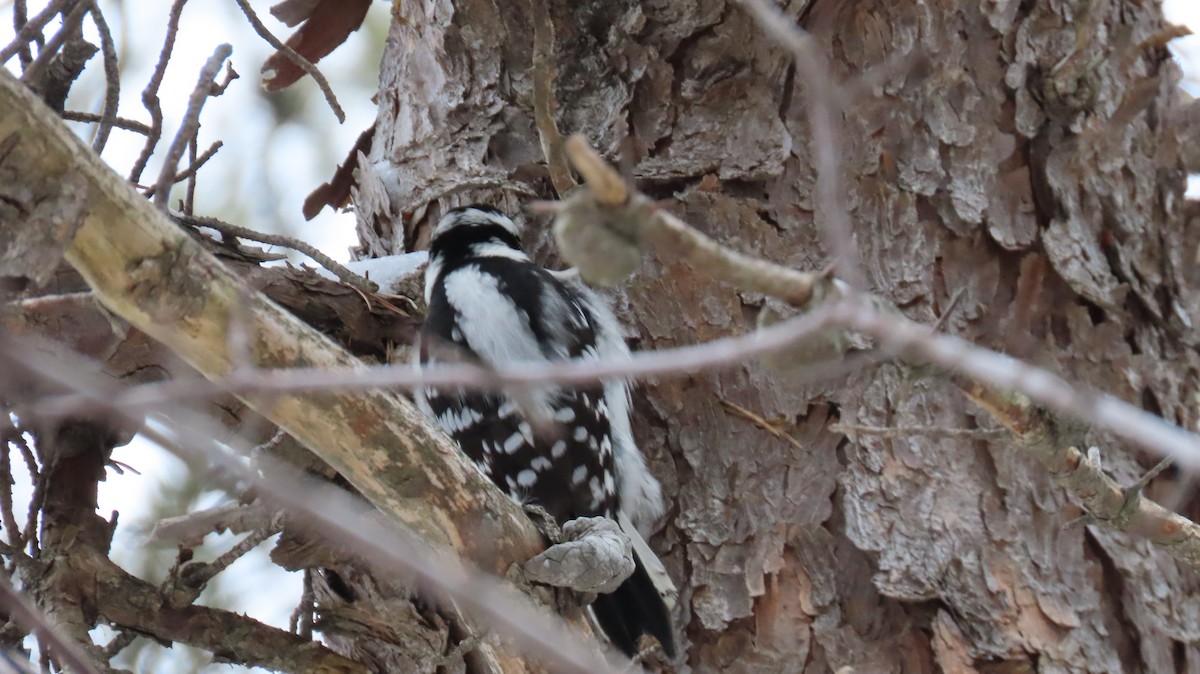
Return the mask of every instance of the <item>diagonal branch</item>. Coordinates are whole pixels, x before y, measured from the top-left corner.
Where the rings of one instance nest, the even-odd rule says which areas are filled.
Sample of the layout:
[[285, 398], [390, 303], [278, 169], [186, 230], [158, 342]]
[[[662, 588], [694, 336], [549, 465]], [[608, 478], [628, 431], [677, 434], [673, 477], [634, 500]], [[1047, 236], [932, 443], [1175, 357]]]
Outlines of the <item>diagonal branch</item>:
[[[267, 368], [361, 366], [360, 362], [257, 292], [245, 293], [243, 283], [109, 169], [11, 75], [0, 73], [0, 138], [14, 135], [20, 140], [6, 160], [33, 181], [60, 181], [64, 171], [76, 172], [87, 186], [90, 212], [66, 252], [66, 259], [81, 273], [105, 307], [170, 348], [208, 378], [228, 374], [233, 366], [227, 344], [234, 304], [245, 300], [254, 367]], [[449, 548], [501, 574], [511, 563], [524, 561], [540, 549], [539, 536], [524, 514], [492, 485], [442, 435], [431, 430], [411, 403], [386, 391], [359, 392], [312, 392], [269, 397], [247, 395], [244, 400], [331, 465], [380, 510], [408, 525], [434, 544]]]

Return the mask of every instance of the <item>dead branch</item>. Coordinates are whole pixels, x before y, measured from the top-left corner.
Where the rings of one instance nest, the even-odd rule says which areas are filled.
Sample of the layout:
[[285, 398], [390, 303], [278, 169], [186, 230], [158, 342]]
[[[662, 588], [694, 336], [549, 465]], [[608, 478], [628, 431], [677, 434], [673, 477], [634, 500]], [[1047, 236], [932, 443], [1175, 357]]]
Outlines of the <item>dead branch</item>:
[[1085, 454], [1074, 445], [1078, 438], [1065, 431], [1025, 396], [1008, 394], [975, 382], [966, 382], [964, 389], [970, 398], [1008, 428], [1016, 437], [1020, 446], [1044, 465], [1056, 481], [1079, 498], [1088, 513], [1087, 522], [1140, 535], [1195, 568], [1200, 568], [1200, 526], [1142, 496], [1142, 489], [1151, 478], [1169, 464], [1169, 460], [1161, 463], [1134, 485], [1123, 487], [1103, 471], [1096, 447]]
[[223, 222], [214, 218], [178, 214], [171, 214], [177, 220], [196, 227], [207, 227], [215, 230], [224, 235], [246, 239], [251, 241], [290, 248], [304, 253], [333, 274], [340, 280], [364, 292], [374, 293], [379, 291], [379, 285], [357, 274], [311, 245], [294, 237], [260, 232], [244, 227]]
[[24, 23], [9, 44], [0, 50], [0, 64], [6, 63], [14, 55], [26, 47], [31, 40], [40, 35], [41, 31], [55, 16], [73, 6], [78, 0], [53, 0], [38, 14]]
[[[113, 127], [145, 135], [150, 133], [150, 127], [139, 121], [121, 117], [115, 117], [110, 121]], [[62, 114], [63, 119], [69, 121], [96, 123], [103, 121], [104, 117], [93, 113], [69, 110]]]
[[[57, 166], [73, 166], [88, 186], [90, 212], [65, 257], [84, 276], [101, 302], [142, 331], [169, 346], [201, 372], [213, 378], [228, 373], [232, 366], [227, 342], [233, 303], [243, 297], [242, 283], [180, 229], [155, 210], [106, 167], [10, 75], [0, 73], [0, 137], [16, 133], [22, 140], [7, 159], [33, 181], [55, 180]], [[539, 548], [538, 536], [525, 516], [440, 435], [432, 431], [412, 404], [392, 394], [377, 391], [363, 394], [325, 393], [245, 398], [247, 402], [312, 450], [349, 480], [373, 504], [437, 544], [446, 545], [489, 568], [502, 572], [510, 563], [527, 559]], [[361, 363], [258, 293], [247, 294], [255, 368], [287, 368], [297, 365], [359, 367]]]
[[150, 158], [160, 141], [162, 132], [162, 121], [161, 103], [158, 97], [158, 90], [161, 84], [172, 53], [179, 26], [180, 17], [186, 0], [174, 0], [170, 10], [164, 40], [156, 66], [146, 87], [141, 94], [141, 99], [151, 118], [150, 130], [142, 149], [130, 172], [129, 183], [138, 184], [142, 174]]
[[[579, 385], [614, 377], [641, 379], [663, 376], [688, 376], [697, 371], [724, 368], [785, 349], [834, 325], [830, 304], [751, 334], [720, 339], [698, 345], [633, 354], [630, 359], [619, 361], [563, 361], [554, 363], [486, 368], [467, 363], [449, 364], [417, 370], [407, 365], [364, 367], [360, 365], [265, 370], [251, 367], [205, 381], [166, 381], [133, 387], [113, 394], [105, 404], [128, 411], [151, 411], [181, 400], [204, 398], [227, 392], [242, 395], [332, 390], [356, 390], [390, 387], [402, 388], [459, 386], [471, 390], [494, 390], [550, 383]], [[34, 407], [39, 414], [62, 415], [74, 412], [91, 404], [84, 396], [68, 395], [42, 398]]]
[[250, 6], [247, 0], [236, 0], [239, 6], [256, 33], [278, 51], [284, 54], [296, 65], [302, 69], [316, 81], [331, 109], [340, 123], [344, 123], [345, 115], [331, 87], [325, 77], [316, 66], [290, 46], [284, 43], [274, 36], [261, 21]]
[[105, 78], [105, 94], [103, 110], [99, 120], [92, 147], [97, 154], [102, 153], [116, 119], [119, 105], [120, 87], [120, 76], [115, 43], [108, 24], [101, 11], [97, 0], [90, 0], [90, 15], [100, 36]]
[[816, 186], [819, 211], [816, 221], [830, 245], [839, 277], [853, 287], [862, 290], [863, 283], [858, 256], [853, 240], [849, 214], [842, 202], [841, 165], [839, 158], [839, 125], [836, 120], [841, 111], [834, 108], [834, 102], [838, 100], [828, 67], [814, 40], [774, 5], [763, 0], [739, 0], [769, 37], [792, 53], [799, 76], [799, 81], [803, 83], [811, 144], [816, 156], [814, 164], [817, 174]]
[[232, 52], [232, 47], [226, 43], [218, 47], [202, 69], [196, 86], [190, 96], [187, 109], [178, 131], [169, 148], [158, 177], [154, 185], [154, 205], [165, 211], [168, 206], [170, 187], [175, 182], [174, 178], [180, 161], [189, 144], [199, 131], [199, 116], [205, 102], [212, 95], [217, 76], [222, 65]]
[[177, 542], [187, 547], [197, 546], [208, 533], [227, 531], [237, 534], [246, 533], [267, 527], [275, 514], [257, 501], [251, 504], [232, 503], [211, 509], [160, 520], [156, 523], [148, 536], [153, 540]]
[[[588, 203], [593, 199], [606, 220], [604, 228], [613, 230], [612, 237], [624, 241], [631, 246], [652, 246], [742, 290], [778, 297], [797, 307], [807, 304], [812, 296], [813, 290], [826, 276], [820, 274], [797, 271], [728, 249], [654, 205], [653, 201], [643, 195], [630, 193], [622, 177], [593, 150], [582, 136], [573, 136], [566, 142], [566, 150], [572, 162], [588, 184], [590, 191], [573, 196], [559, 213], [559, 221], [571, 216], [572, 209], [579, 209], [580, 228], [592, 229], [589, 216], [596, 215]], [[560, 226], [556, 224], [556, 234], [563, 256], [577, 268], [595, 263], [592, 245], [576, 245], [560, 231]], [[587, 273], [580, 270], [585, 279], [591, 280]]]

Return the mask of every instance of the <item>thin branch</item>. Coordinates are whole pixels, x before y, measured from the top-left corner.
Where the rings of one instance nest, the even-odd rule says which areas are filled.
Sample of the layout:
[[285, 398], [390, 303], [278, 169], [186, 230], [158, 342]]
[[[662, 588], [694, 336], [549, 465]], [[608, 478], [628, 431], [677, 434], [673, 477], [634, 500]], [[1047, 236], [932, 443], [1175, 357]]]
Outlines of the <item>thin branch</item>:
[[[295, 468], [280, 461], [263, 457], [262, 473], [248, 468], [233, 455], [223, 451], [199, 428], [181, 422], [177, 427], [178, 437], [174, 438], [147, 427], [147, 438], [171, 452], [192, 461], [201, 461], [217, 466], [229, 476], [251, 484], [260, 495], [290, 513], [297, 515], [316, 533], [331, 543], [351, 549], [379, 572], [404, 572], [413, 574], [420, 586], [430, 587], [452, 598], [456, 604], [501, 632], [518, 640], [531, 654], [557, 665], [553, 670], [581, 674], [607, 672], [615, 674], [615, 670], [544, 612], [535, 610], [527, 601], [499, 582], [481, 573], [469, 571], [459, 563], [441, 557], [419, 542], [417, 537], [397, 526], [383, 526], [376, 518], [361, 518], [361, 504], [342, 490], [304, 480]], [[344, 526], [349, 520], [357, 524], [353, 527]]]
[[1070, 443], [1074, 440], [1027, 398], [1021, 395], [1011, 395], [975, 382], [966, 384], [964, 389], [970, 398], [1015, 434], [1021, 447], [1044, 465], [1054, 479], [1083, 503], [1087, 512], [1086, 522], [1138, 534], [1195, 568], [1200, 568], [1200, 526], [1188, 519], [1166, 509], [1141, 495], [1144, 484], [1165, 466], [1162, 462], [1134, 485], [1123, 488], [1104, 472], [1099, 462], [1099, 450], [1093, 447], [1086, 455]]
[[[13, 481], [11, 466], [10, 444], [0, 433], [0, 522], [7, 534], [8, 543], [15, 551], [19, 551], [24, 545], [22, 530], [16, 521], [13, 509], [12, 487]], [[0, 424], [6, 421], [0, 418]]]
[[[112, 127], [137, 133], [147, 135], [151, 133], [151, 127], [139, 121], [121, 117], [114, 117], [111, 121]], [[64, 120], [70, 121], [94, 123], [100, 122], [104, 119], [102, 115], [80, 111], [76, 111], [69, 110], [63, 112], [61, 116]]]
[[90, 12], [91, 17], [96, 26], [100, 36], [106, 84], [103, 110], [93, 142], [93, 149], [98, 154], [103, 152], [116, 118], [119, 105], [120, 87], [120, 75], [115, 44], [109, 26], [101, 11], [97, 0], [89, 0], [91, 5]]
[[721, 399], [720, 404], [734, 414], [748, 421], [755, 426], [803, 451], [807, 449], [798, 440], [781, 429], [778, 425], [767, 420], [760, 415], [732, 401]]
[[996, 388], [1017, 391], [1057, 412], [1094, 425], [1157, 454], [1169, 456], [1191, 469], [1200, 469], [1200, 438], [1161, 418], [1107, 394], [1080, 391], [1055, 374], [1006, 355], [973, 345], [957, 337], [932, 332], [926, 327], [894, 315], [886, 315], [857, 304], [841, 303], [832, 319], [833, 323], [870, 335], [884, 345], [895, 349], [907, 359], [915, 359], [944, 367]]
[[[709, 275], [747, 292], [755, 292], [778, 297], [797, 307], [802, 307], [812, 299], [814, 290], [829, 278], [826, 274], [798, 271], [729, 249], [657, 206], [642, 194], [631, 194], [623, 178], [596, 153], [581, 136], [573, 136], [566, 142], [566, 151], [579, 172], [583, 175], [600, 209], [598, 214], [588, 207], [589, 193], [578, 193], [561, 207], [559, 217], [563, 217], [573, 209], [581, 209], [580, 220], [594, 220], [606, 213], [612, 213], [611, 221], [589, 223], [594, 227], [611, 227], [617, 237], [631, 235], [632, 242], [651, 246], [685, 261]], [[578, 266], [584, 260], [568, 259]]]
[[[185, 170], [180, 172], [175, 175], [171, 184], [174, 185], [185, 180], [191, 181], [194, 177], [199, 169], [210, 159], [214, 156], [217, 151], [223, 147], [223, 141], [215, 141], [205, 152], [197, 157], [193, 155], [189, 160], [189, 166]], [[145, 196], [152, 197], [156, 191], [156, 187], [153, 186], [144, 191]], [[196, 141], [194, 136], [189, 143], [189, 153]], [[189, 192], [193, 189], [189, 185]]]
[[171, 56], [178, 31], [181, 13], [187, 0], [174, 0], [169, 13], [165, 37], [157, 63], [149, 81], [141, 96], [142, 101], [151, 118], [150, 130], [142, 150], [134, 164], [128, 179], [130, 183], [138, 184], [142, 174], [161, 138], [163, 117], [158, 92]]
[[818, 211], [815, 219], [830, 244], [838, 277], [856, 289], [864, 289], [858, 255], [853, 240], [849, 215], [842, 201], [841, 170], [838, 145], [840, 132], [834, 103], [837, 99], [824, 58], [813, 39], [778, 8], [765, 0], [738, 0], [750, 13], [763, 31], [774, 41], [791, 51], [800, 80], [804, 83], [806, 109], [812, 146], [816, 156], [815, 162]]
[[189, 104], [176, 136], [170, 146], [154, 188], [155, 192], [153, 202], [159, 208], [165, 212], [168, 206], [169, 192], [180, 161], [190, 141], [199, 132], [199, 116], [204, 104], [212, 93], [212, 88], [222, 65], [231, 54], [233, 48], [226, 43], [218, 46], [201, 71], [197, 84], [189, 98]]
[[564, 153], [563, 138], [557, 126], [557, 101], [555, 91], [555, 78], [557, 70], [554, 63], [555, 43], [555, 29], [548, 5], [548, 0], [533, 0], [533, 18], [534, 36], [532, 76], [533, 82], [533, 103], [534, 117], [543, 154], [546, 160], [551, 182], [560, 198], [564, 198], [577, 186]]
[[289, 46], [275, 37], [261, 21], [250, 6], [248, 0], [235, 0], [258, 35], [266, 41], [277, 50], [283, 53], [295, 64], [306, 72], [319, 86], [327, 102], [340, 123], [345, 123], [345, 114], [337, 100], [332, 88], [324, 76], [316, 66]]
[[[13, 25], [14, 35], [19, 34], [28, 22], [28, 13], [26, 0], [14, 0], [13, 7]], [[18, 50], [18, 55], [22, 70], [26, 69], [32, 60], [32, 55], [27, 42], [21, 44]]]
[[276, 517], [264, 528], [251, 532], [239, 541], [227, 551], [209, 563], [194, 562], [182, 567], [169, 592], [171, 599], [177, 607], [187, 605], [195, 601], [204, 590], [208, 582], [250, 551], [280, 531], [281, 524]]
[[848, 435], [865, 435], [883, 437], [890, 437], [923, 436], [938, 438], [992, 440], [1009, 437], [1010, 432], [1005, 429], [981, 429], [923, 426], [905, 426], [883, 427], [838, 423], [828, 426], [831, 431]]
[[[0, 51], [0, 64], [6, 63], [13, 55], [27, 48], [29, 42], [39, 36], [42, 30], [57, 14], [66, 11], [68, 7], [73, 7], [80, 0], [53, 0], [39, 13], [20, 27], [12, 41]], [[29, 72], [26, 67], [23, 72]]]
[[26, 464], [33, 490], [29, 502], [23, 538], [25, 542], [27, 553], [30, 557], [37, 556], [40, 552], [38, 537], [38, 525], [39, 517], [45, 497], [45, 481], [40, 467], [32, 450], [22, 437], [18, 437], [16, 445], [21, 453], [23, 460]]
[[188, 143], [189, 167], [184, 173], [187, 181], [182, 209], [184, 213], [190, 215], [194, 214], [194, 208], [196, 184], [196, 172], [222, 145], [221, 141], [216, 141], [203, 156], [198, 156], [198, 139], [194, 136]]
[[138, 636], [136, 632], [129, 630], [118, 630], [118, 633], [104, 647], [104, 651], [107, 658], [110, 662], [115, 657], [123, 650], [134, 642]]
[[160, 541], [177, 541], [186, 546], [191, 547], [199, 544], [208, 533], [226, 531], [237, 534], [245, 533], [268, 527], [275, 514], [256, 500], [248, 505], [235, 502], [211, 509], [159, 520], [150, 531], [149, 539]]
[[39, 82], [55, 55], [61, 50], [66, 41], [73, 36], [78, 35], [84, 14], [88, 11], [90, 3], [77, 1], [69, 13], [64, 17], [62, 26], [45, 44], [39, 51], [38, 56], [22, 74], [21, 80], [27, 84]]
[[312, 245], [293, 237], [283, 235], [264, 233], [209, 217], [187, 215], [176, 213], [171, 216], [181, 222], [197, 227], [207, 227], [229, 236], [233, 236], [265, 244], [281, 246], [299, 251], [313, 259], [343, 282], [364, 292], [371, 293], [379, 292], [379, 285], [356, 273], [331, 258]]
[[24, 629], [37, 636], [42, 643], [50, 645], [57, 659], [78, 674], [99, 674], [97, 669], [76, 643], [61, 636], [49, 619], [28, 602], [13, 586], [6, 576], [0, 573], [0, 604], [9, 617]]
[[[163, 404], [175, 401], [204, 398], [223, 393], [245, 394], [385, 388], [460, 387], [470, 390], [494, 390], [550, 383], [569, 385], [586, 384], [609, 378], [645, 379], [658, 376], [691, 376], [696, 372], [728, 367], [780, 350], [820, 332], [833, 324], [830, 306], [824, 305], [811, 312], [747, 335], [720, 339], [698, 345], [632, 354], [631, 359], [618, 361], [561, 361], [489, 368], [469, 363], [446, 364], [417, 370], [408, 365], [275, 369], [245, 369], [208, 381], [172, 380], [135, 386], [104, 399], [105, 406], [130, 411], [147, 411], [161, 408]], [[94, 405], [83, 396], [69, 394], [43, 398], [31, 407], [40, 415], [56, 416], [82, 411]]]
[[289, 620], [289, 631], [311, 640], [313, 631], [313, 616], [315, 608], [315, 603], [313, 581], [313, 571], [306, 568], [303, 572], [303, 585], [301, 597]]

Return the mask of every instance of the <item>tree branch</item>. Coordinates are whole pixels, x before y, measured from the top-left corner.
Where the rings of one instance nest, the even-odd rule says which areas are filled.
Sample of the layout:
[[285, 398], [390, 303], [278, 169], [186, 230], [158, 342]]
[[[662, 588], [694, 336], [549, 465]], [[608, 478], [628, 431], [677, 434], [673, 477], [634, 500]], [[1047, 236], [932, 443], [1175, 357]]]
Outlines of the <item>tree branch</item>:
[[[85, 278], [103, 305], [166, 345], [209, 378], [228, 374], [232, 367], [227, 341], [234, 304], [246, 297], [253, 365], [263, 368], [358, 366], [361, 362], [258, 293], [244, 293], [242, 283], [193, 240], [148, 204], [76, 139], [51, 113], [8, 73], [0, 74], [0, 139], [15, 134], [19, 141], [6, 161], [20, 168], [31, 182], [59, 181], [64, 170], [78, 172], [89, 190], [89, 215], [65, 254], [67, 259]], [[352, 394], [344, 392], [301, 393], [268, 398], [248, 396], [244, 400], [331, 465], [374, 505], [439, 547], [448, 547], [500, 574], [512, 563], [525, 560], [541, 549], [539, 536], [524, 514], [492, 485], [442, 435], [431, 430], [411, 403], [385, 391]]]

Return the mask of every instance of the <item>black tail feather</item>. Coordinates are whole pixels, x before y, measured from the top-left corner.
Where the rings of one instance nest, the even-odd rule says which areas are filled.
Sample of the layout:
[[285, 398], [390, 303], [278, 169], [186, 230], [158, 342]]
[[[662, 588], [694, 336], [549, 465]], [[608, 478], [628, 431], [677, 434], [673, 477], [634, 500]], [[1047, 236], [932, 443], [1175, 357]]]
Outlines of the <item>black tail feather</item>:
[[665, 654], [672, 659], [675, 655], [674, 635], [671, 618], [668, 609], [641, 560], [635, 551], [635, 572], [611, 594], [600, 594], [591, 606], [598, 623], [611, 642], [630, 658], [638, 653], [638, 640], [642, 634], [648, 634], [658, 639]]

